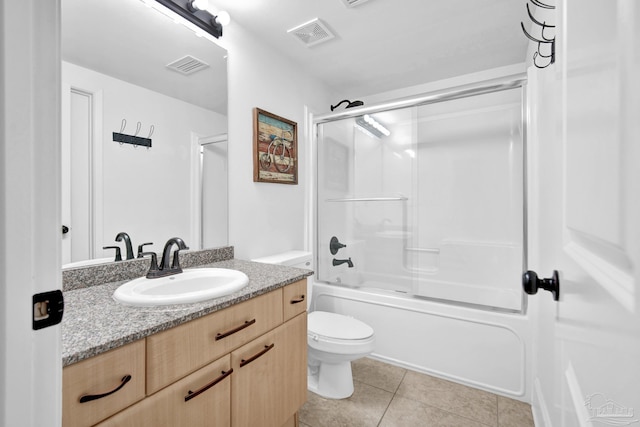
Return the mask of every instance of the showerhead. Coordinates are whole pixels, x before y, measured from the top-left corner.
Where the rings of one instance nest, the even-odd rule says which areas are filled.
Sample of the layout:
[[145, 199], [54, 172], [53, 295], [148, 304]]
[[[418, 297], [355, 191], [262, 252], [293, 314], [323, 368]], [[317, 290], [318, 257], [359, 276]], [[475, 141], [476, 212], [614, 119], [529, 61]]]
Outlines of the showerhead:
[[363, 101], [357, 100], [356, 100], [352, 102], [346, 99], [339, 102], [339, 103], [334, 106], [333, 105], [330, 107], [332, 112], [333, 110], [339, 106], [344, 103], [348, 103], [345, 109], [364, 105]]

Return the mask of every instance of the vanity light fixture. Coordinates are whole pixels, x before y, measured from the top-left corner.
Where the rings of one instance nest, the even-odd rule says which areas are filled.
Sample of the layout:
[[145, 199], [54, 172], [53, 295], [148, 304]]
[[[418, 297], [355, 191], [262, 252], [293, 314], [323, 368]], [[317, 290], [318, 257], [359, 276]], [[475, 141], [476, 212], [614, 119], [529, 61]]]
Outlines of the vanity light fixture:
[[216, 38], [220, 38], [223, 33], [223, 26], [230, 22], [230, 17], [228, 13], [223, 11], [215, 12], [213, 8], [209, 6], [208, 0], [155, 0], [159, 3], [176, 14], [190, 22], [200, 29]]
[[363, 115], [365, 116], [357, 117], [355, 121], [356, 123], [356, 128], [364, 132], [369, 135], [377, 138], [381, 138], [383, 136], [389, 136], [391, 133], [387, 128], [376, 120], [371, 116], [367, 114]]

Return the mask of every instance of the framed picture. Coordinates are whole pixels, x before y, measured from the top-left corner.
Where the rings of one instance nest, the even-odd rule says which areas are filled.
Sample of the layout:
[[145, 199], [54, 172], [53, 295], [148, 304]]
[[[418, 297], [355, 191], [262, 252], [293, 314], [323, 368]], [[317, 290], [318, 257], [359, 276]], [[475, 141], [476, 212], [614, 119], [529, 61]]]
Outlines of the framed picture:
[[253, 134], [254, 144], [253, 154], [254, 168], [254, 182], [265, 182], [289, 184], [298, 184], [297, 123], [258, 108], [254, 108], [254, 130]]

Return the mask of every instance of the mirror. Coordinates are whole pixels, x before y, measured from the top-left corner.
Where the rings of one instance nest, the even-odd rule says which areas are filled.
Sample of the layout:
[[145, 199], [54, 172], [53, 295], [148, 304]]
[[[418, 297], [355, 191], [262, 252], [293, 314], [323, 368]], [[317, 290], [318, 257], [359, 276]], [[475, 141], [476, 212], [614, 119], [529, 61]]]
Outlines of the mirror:
[[[115, 260], [115, 248], [102, 249], [107, 246], [120, 247], [122, 259], [126, 259], [125, 241], [115, 242], [116, 235], [124, 231], [131, 237], [134, 258], [140, 244], [152, 242], [142, 250], [160, 252], [169, 237], [179, 236], [193, 249], [227, 246], [227, 163], [226, 159], [227, 99], [226, 51], [207, 38], [197, 36], [194, 32], [141, 1], [127, 0], [62, 0], [62, 219], [69, 232], [63, 234], [63, 265], [72, 266]], [[166, 65], [182, 59], [175, 70]]]

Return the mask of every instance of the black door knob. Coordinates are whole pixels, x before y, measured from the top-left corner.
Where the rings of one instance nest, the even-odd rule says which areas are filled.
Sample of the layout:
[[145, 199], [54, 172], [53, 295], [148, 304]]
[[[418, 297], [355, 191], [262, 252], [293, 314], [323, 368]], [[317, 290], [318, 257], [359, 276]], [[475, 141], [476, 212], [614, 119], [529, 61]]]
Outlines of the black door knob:
[[62, 234], [67, 234], [69, 231], [69, 227], [65, 225], [62, 225]]
[[539, 279], [537, 273], [530, 271], [523, 273], [522, 280], [523, 289], [528, 295], [535, 295], [540, 288], [551, 292], [555, 301], [559, 301], [560, 285], [558, 271], [554, 270], [551, 278], [543, 279]]

